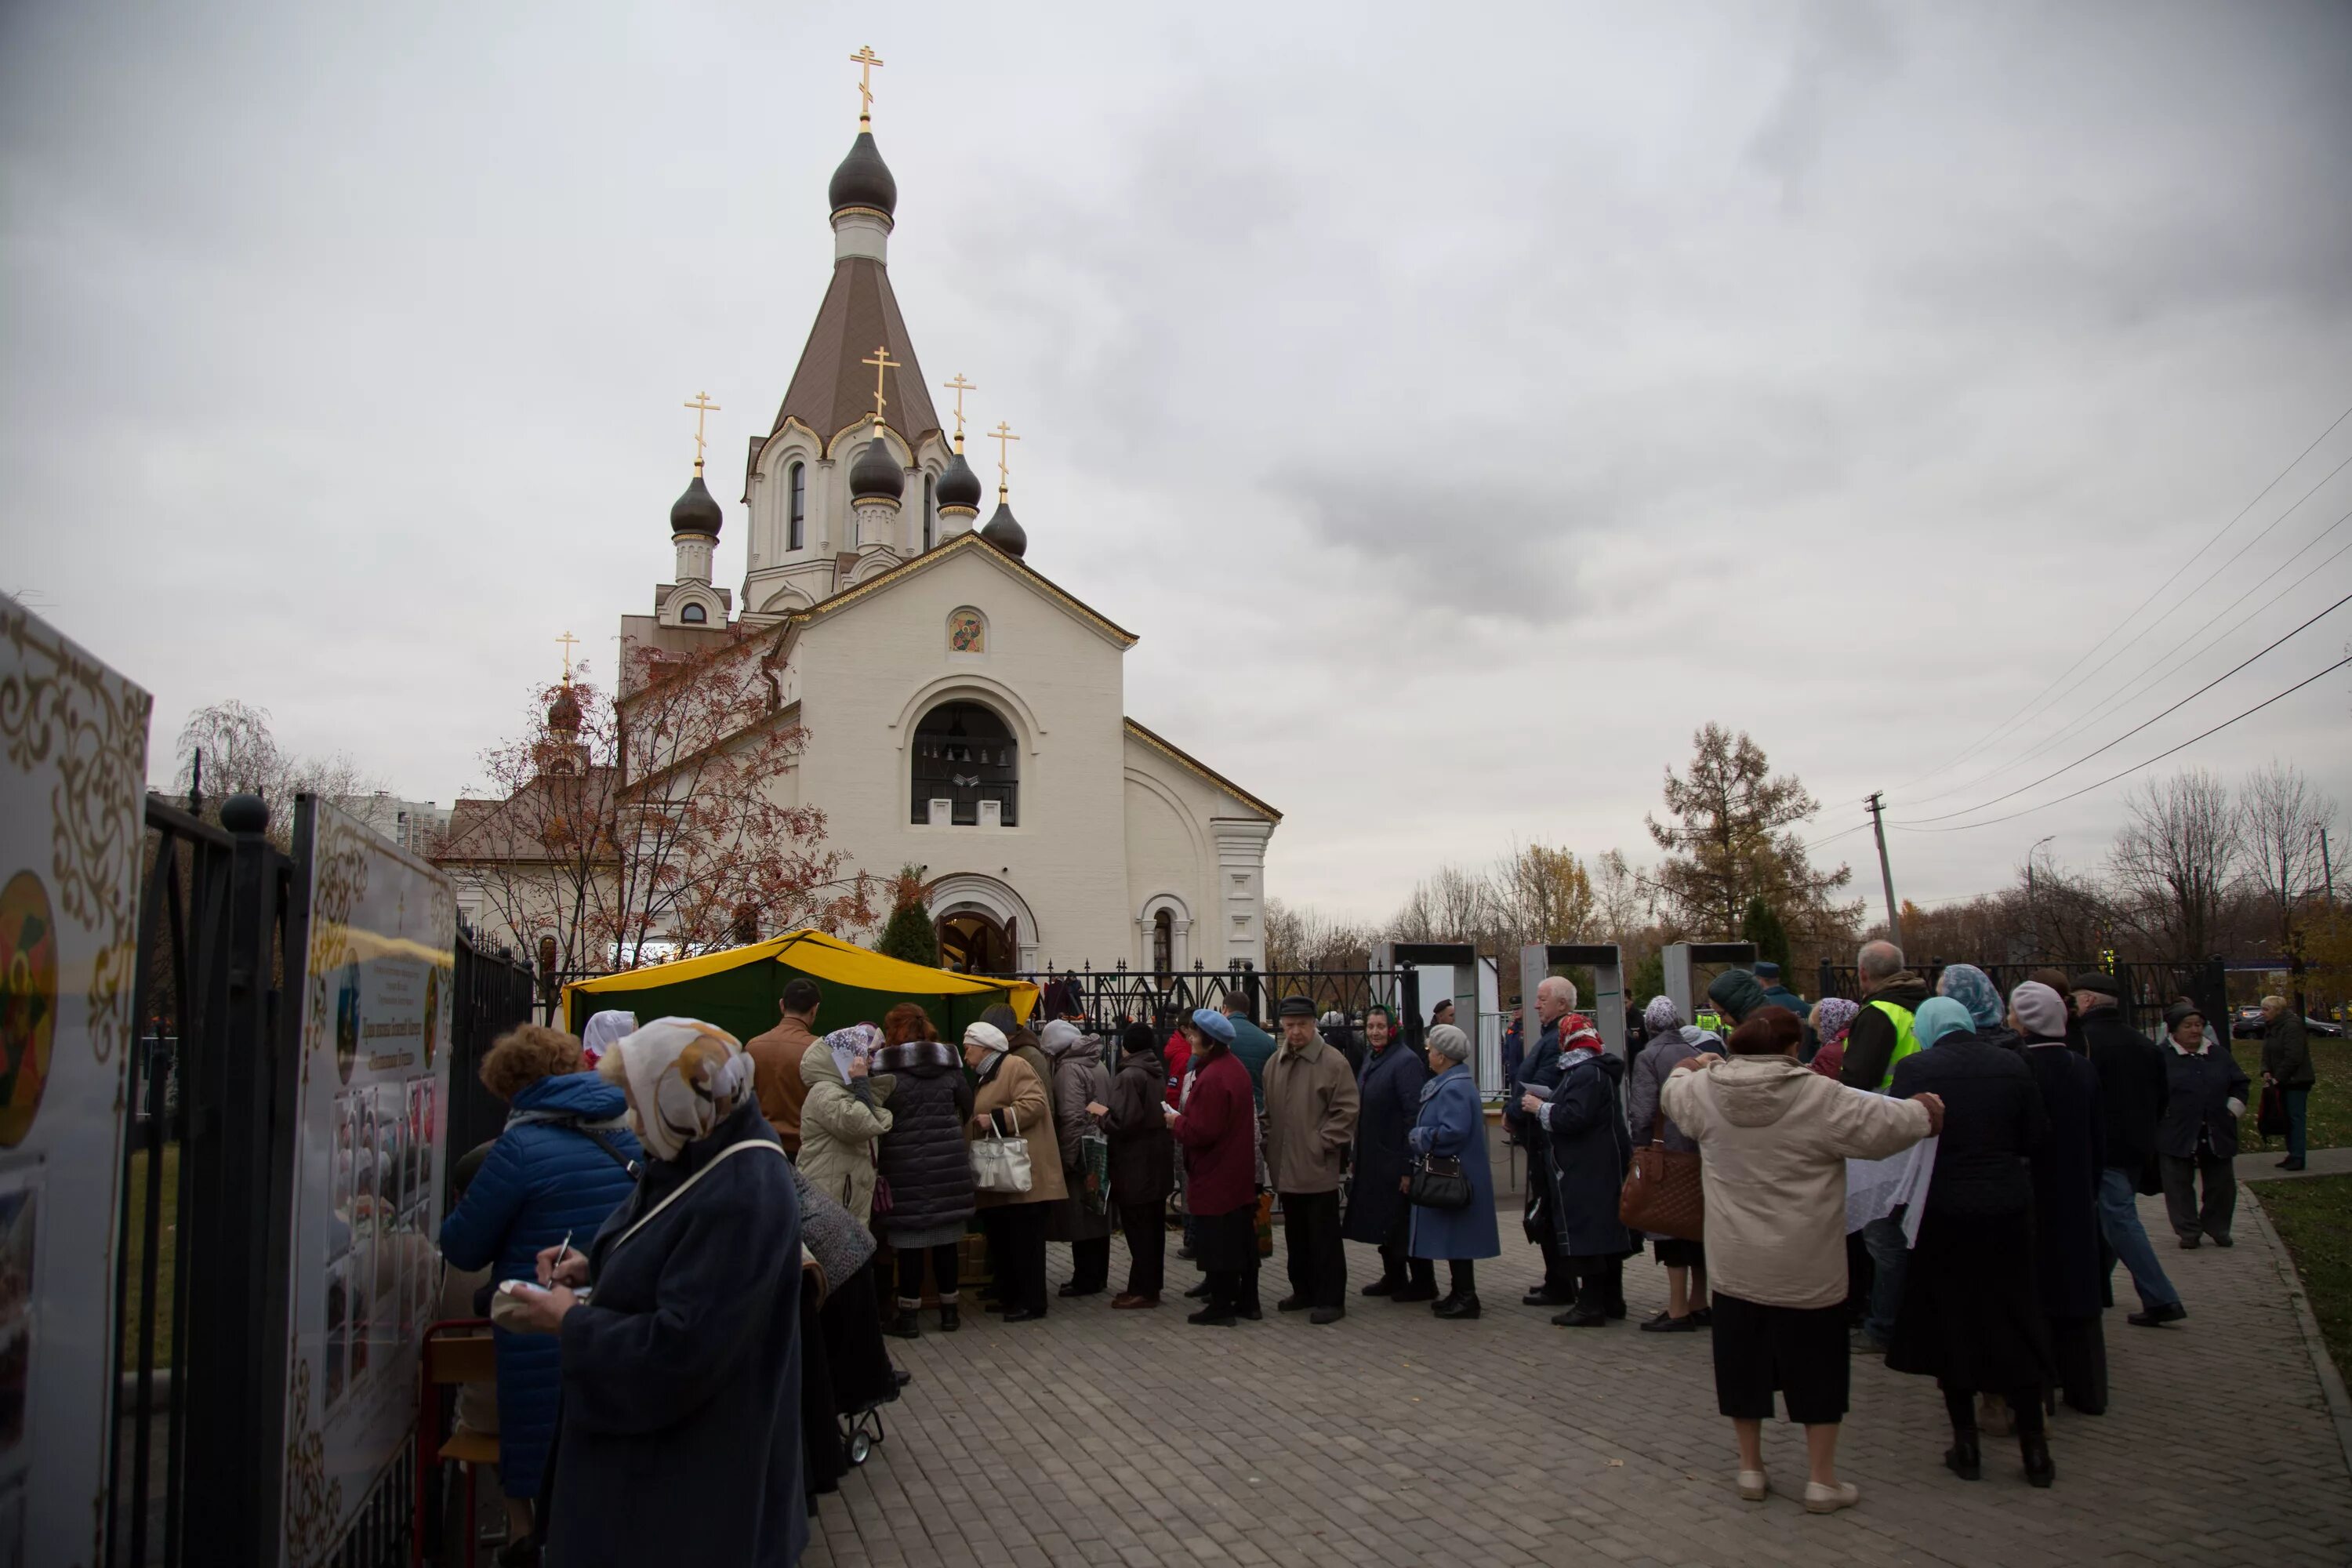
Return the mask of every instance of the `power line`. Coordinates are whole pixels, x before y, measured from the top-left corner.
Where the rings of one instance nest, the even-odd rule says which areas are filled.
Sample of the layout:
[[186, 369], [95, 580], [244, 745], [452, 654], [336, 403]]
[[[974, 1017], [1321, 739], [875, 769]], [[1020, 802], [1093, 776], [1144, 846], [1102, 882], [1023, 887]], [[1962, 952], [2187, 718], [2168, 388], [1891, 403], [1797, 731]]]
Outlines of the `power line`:
[[[1982, 777], [1990, 778], [2029, 761], [2064, 740], [2077, 734], [2126, 702], [2135, 700], [2213, 647], [2299, 587], [2308, 584], [2352, 550], [2352, 543], [2347, 543], [2313, 568], [2284, 585], [2245, 616], [2227, 626], [2200, 633], [2196, 642], [2202, 645], [2178, 649], [2169, 657], [2161, 656], [2137, 673], [2144, 675], [2159, 665], [2168, 666], [2128, 691], [2121, 687], [2084, 716], [2042, 742], [2013, 762]], [[2352, 518], [2349, 510], [2285, 561], [2267, 578], [2253, 584], [2212, 617], [2217, 623], [2270, 580], [2284, 574], [2300, 557]]]
[[1898, 790], [1950, 769], [1988, 743], [2036, 705], [2087, 659], [2134, 619], [2228, 532], [2352, 414], [2350, 405], [2336, 418], [2171, 575], [2127, 615], [2028, 702], [1946, 763], [1895, 788]]
[[[2103, 660], [2057, 694], [2052, 700], [2050, 708], [2042, 710], [2045, 713], [2109, 666], [2166, 623], [2164, 616], [2186, 604], [2197, 591], [2193, 588], [2153, 619], [2129, 640], [2118, 647]], [[2224, 572], [2257, 545], [2346, 468], [2352, 465], [2352, 455], [2348, 455], [2293, 504], [2252, 538], [2240, 546], [2236, 552], [2218, 568], [2217, 572]], [[2012, 767], [2021, 764], [2026, 759], [2042, 748], [2039, 746], [2008, 763], [1999, 765], [1968, 784], [1953, 785], [1922, 797], [1910, 804], [1914, 806], [1927, 804], [1972, 787], [1977, 784], [1996, 776]]]
[[1984, 821], [1945, 827], [1892, 825], [1904, 831], [1921, 833], [1946, 833], [1959, 832], [2011, 821], [2087, 794], [2173, 755], [2300, 690], [2340, 668], [2352, 664], [2352, 657], [2347, 657], [2200, 734], [2143, 762], [2052, 800]]
[[1908, 826], [1945, 821], [1997, 805], [2069, 772], [2149, 727], [2251, 665], [2352, 600], [2352, 595], [2347, 595], [2230, 669], [2147, 720], [2084, 756], [2032, 782], [1968, 808], [1916, 820]]

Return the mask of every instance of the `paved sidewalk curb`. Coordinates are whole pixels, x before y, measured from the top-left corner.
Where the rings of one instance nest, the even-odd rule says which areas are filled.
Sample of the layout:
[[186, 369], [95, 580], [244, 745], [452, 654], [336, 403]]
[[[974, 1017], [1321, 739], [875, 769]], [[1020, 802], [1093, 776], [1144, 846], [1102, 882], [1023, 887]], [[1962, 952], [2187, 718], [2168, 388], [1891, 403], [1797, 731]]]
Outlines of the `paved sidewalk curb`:
[[2280, 1272], [2346, 1460], [2347, 1477], [2352, 1477], [2352, 1395], [2333, 1360], [2312, 1310], [2290, 1251], [2255, 1193], [2248, 1191], [2242, 1194], [2252, 1205], [2274, 1247], [2274, 1261]]

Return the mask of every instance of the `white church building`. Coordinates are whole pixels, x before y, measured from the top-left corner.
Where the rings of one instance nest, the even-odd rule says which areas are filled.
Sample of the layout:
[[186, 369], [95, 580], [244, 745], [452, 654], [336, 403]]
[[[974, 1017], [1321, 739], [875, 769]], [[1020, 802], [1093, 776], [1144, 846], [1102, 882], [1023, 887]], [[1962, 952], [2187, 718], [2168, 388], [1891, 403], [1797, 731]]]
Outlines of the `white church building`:
[[710, 579], [724, 513], [698, 474], [670, 512], [676, 581], [656, 587], [654, 615], [623, 616], [621, 634], [635, 644], [684, 649], [749, 631], [767, 638], [784, 710], [807, 736], [797, 763], [772, 784], [782, 803], [823, 808], [829, 844], [877, 876], [921, 866], [947, 963], [977, 969], [1224, 967], [1232, 960], [1265, 964], [1264, 853], [1280, 813], [1125, 712], [1122, 661], [1137, 637], [1039, 572], [1001, 482], [992, 516], [980, 526], [982, 486], [962, 454], [961, 374], [943, 385], [956, 395], [955, 430], [944, 431], [887, 272], [897, 188], [863, 115], [859, 134], [828, 186], [836, 251], [833, 275], [770, 432], [751, 441], [742, 502], [748, 509], [748, 565], [739, 600]]

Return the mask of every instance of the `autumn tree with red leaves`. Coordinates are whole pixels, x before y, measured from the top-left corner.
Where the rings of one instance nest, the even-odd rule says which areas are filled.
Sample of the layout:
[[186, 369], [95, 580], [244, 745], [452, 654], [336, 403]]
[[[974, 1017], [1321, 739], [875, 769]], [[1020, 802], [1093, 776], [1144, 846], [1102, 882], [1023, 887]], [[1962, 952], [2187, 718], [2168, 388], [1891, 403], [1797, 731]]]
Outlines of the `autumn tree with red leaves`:
[[618, 697], [576, 676], [536, 693], [527, 731], [483, 753], [488, 798], [459, 800], [436, 862], [450, 872], [486, 925], [501, 926], [547, 970], [594, 973], [716, 951], [807, 926], [848, 937], [874, 924], [877, 880], [851, 871], [844, 853], [825, 847], [826, 817], [820, 806], [782, 804], [776, 785], [793, 767], [807, 736], [782, 708], [770, 667], [771, 633], [713, 634], [683, 649], [625, 642]]

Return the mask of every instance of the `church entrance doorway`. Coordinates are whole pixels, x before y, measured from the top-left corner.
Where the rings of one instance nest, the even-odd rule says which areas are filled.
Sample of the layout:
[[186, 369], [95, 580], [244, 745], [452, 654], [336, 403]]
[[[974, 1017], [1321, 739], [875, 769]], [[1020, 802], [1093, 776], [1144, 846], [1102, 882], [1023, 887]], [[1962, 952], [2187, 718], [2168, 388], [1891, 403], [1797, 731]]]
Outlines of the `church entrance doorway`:
[[1017, 921], [1001, 922], [986, 913], [966, 910], [941, 918], [936, 924], [942, 967], [959, 973], [1012, 973], [1019, 968]]

